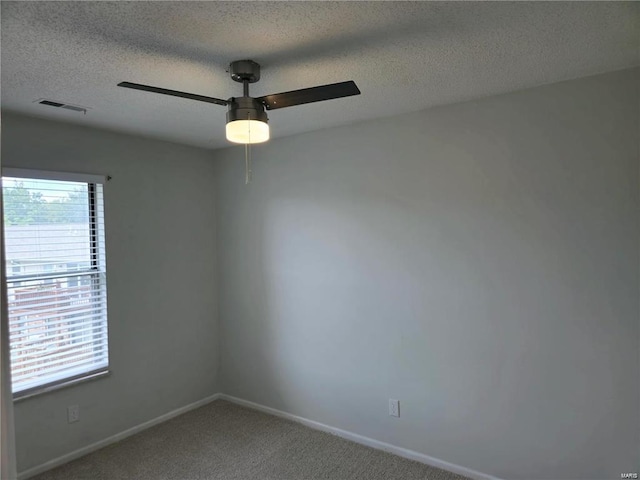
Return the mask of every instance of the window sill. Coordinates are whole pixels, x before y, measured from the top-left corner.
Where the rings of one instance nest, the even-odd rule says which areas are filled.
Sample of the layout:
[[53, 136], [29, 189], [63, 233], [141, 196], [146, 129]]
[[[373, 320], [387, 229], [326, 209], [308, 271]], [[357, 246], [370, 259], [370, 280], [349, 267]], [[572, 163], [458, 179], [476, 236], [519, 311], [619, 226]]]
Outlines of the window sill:
[[74, 386], [83, 383], [92, 381], [110, 376], [110, 370], [104, 370], [84, 375], [80, 377], [62, 381], [51, 385], [41, 387], [37, 387], [17, 393], [13, 395], [13, 402], [16, 403], [47, 393]]

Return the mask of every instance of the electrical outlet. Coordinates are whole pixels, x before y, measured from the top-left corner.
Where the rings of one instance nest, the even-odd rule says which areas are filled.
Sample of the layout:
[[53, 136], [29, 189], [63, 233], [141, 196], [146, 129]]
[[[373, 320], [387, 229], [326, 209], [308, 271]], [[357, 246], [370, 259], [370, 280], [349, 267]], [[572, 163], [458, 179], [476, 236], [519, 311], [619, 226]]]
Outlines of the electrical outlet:
[[392, 416], [396, 417], [400, 417], [399, 400], [395, 399], [389, 399], [389, 415]]
[[70, 405], [67, 410], [68, 418], [68, 423], [73, 423], [79, 421], [80, 412], [79, 409], [79, 405]]

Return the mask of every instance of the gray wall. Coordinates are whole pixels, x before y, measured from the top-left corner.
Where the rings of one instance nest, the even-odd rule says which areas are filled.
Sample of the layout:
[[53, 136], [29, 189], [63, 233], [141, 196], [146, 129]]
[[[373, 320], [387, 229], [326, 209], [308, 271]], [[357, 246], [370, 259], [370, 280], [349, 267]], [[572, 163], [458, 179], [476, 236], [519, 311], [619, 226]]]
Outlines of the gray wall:
[[[102, 439], [217, 392], [218, 341], [215, 287], [215, 230], [212, 155], [202, 150], [53, 122], [3, 114], [2, 157], [3, 166], [109, 174], [114, 179], [105, 186], [109, 334], [112, 373], [110, 377], [22, 401], [15, 405], [18, 469], [22, 471]], [[79, 403], [81, 418], [79, 423], [67, 424], [66, 406]]]
[[[217, 229], [222, 388], [224, 392], [490, 474], [509, 479], [618, 479], [623, 472], [639, 472], [639, 349], [638, 94], [638, 69], [571, 81], [416, 113], [280, 139], [254, 148], [254, 184], [243, 186], [243, 149], [233, 148], [217, 153]], [[388, 417], [388, 398], [400, 398], [402, 418]], [[278, 112], [272, 112], [272, 128], [276, 131]], [[348, 109], [347, 100], [333, 106]]]

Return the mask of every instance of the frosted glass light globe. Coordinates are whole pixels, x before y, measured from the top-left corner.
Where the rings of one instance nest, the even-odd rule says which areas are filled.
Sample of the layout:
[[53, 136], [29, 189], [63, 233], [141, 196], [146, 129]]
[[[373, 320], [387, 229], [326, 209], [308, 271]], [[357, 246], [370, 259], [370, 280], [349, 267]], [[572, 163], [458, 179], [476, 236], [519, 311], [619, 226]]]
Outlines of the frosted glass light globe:
[[250, 144], [261, 143], [269, 140], [270, 136], [269, 125], [264, 122], [256, 120], [237, 120], [226, 123], [226, 138], [230, 141], [235, 143]]

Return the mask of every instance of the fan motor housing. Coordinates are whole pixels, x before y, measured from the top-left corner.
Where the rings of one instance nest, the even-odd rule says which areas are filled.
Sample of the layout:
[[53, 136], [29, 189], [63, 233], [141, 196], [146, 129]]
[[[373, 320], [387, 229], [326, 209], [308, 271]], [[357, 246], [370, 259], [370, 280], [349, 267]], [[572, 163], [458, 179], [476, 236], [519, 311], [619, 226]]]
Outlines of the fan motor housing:
[[264, 105], [255, 99], [250, 97], [233, 97], [229, 99], [227, 118], [227, 123], [238, 120], [257, 120], [268, 124], [268, 118], [264, 108]]

